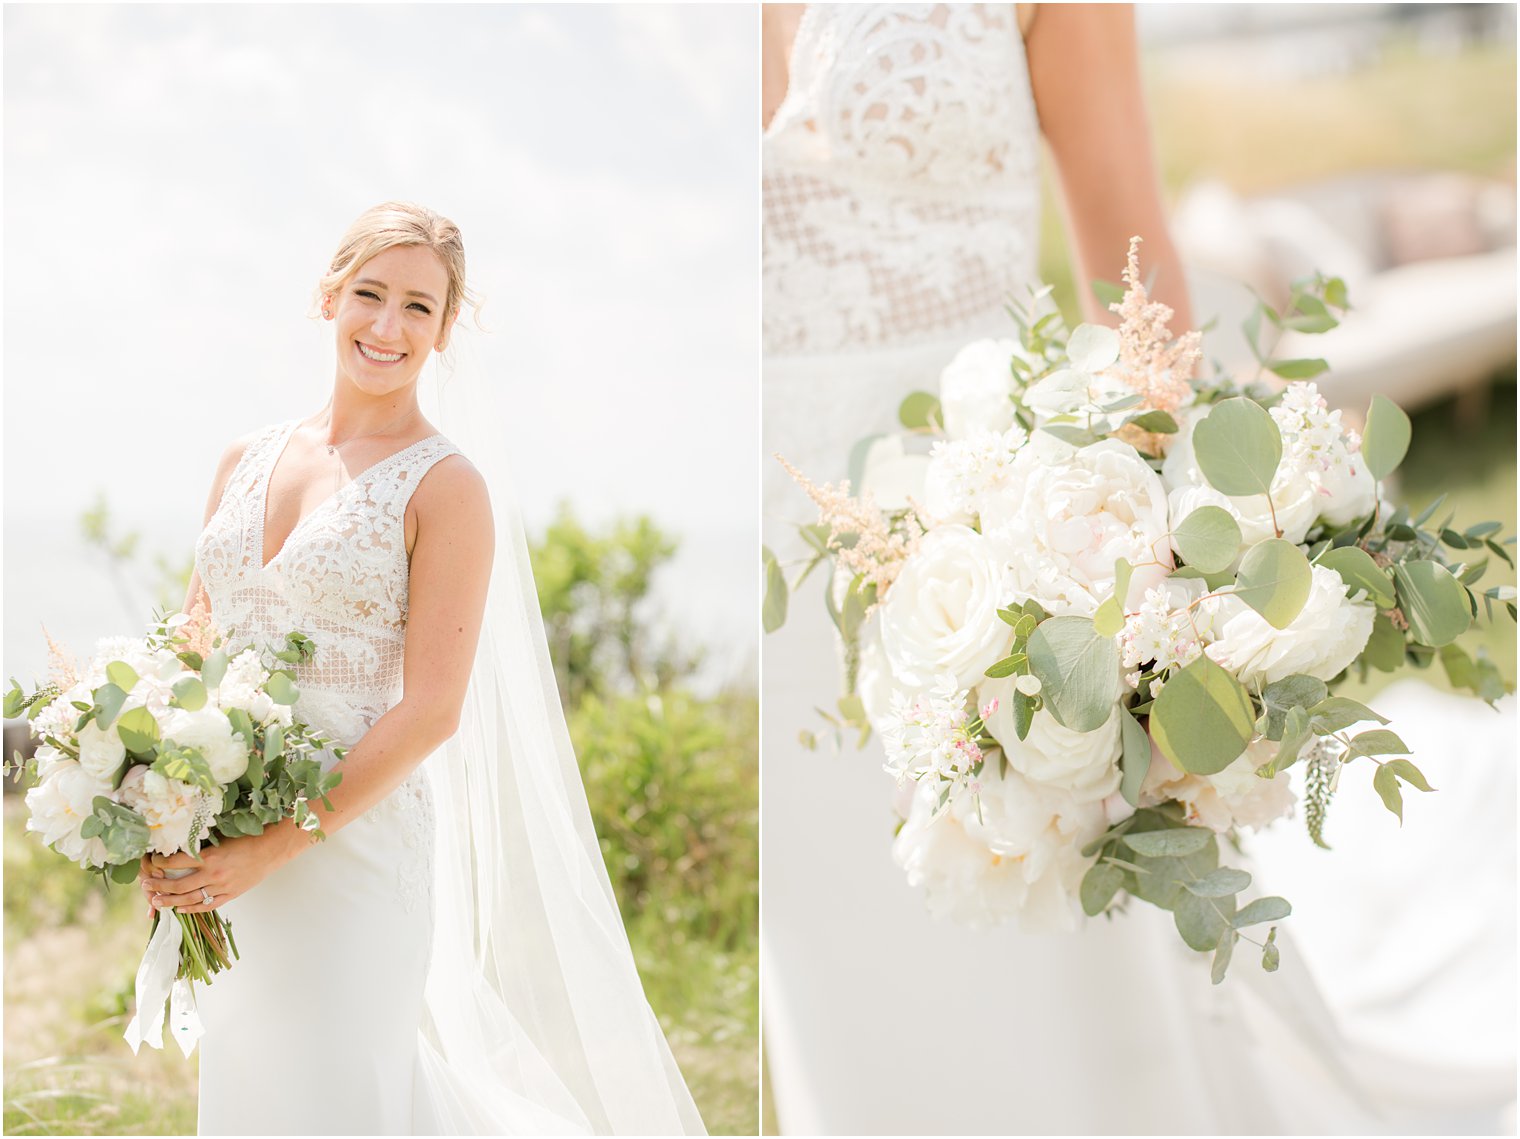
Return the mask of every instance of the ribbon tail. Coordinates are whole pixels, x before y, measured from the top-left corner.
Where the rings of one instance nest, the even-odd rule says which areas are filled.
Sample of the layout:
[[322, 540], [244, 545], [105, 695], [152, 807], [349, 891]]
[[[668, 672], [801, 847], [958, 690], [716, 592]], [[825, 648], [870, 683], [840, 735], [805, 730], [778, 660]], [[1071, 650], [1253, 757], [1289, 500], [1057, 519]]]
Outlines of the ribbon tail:
[[182, 933], [178, 916], [163, 914], [160, 919], [139, 966], [135, 980], [136, 1012], [123, 1035], [136, 1055], [141, 1044], [146, 1043], [152, 1048], [161, 1049], [165, 1010], [179, 968]]
[[187, 977], [174, 981], [170, 999], [170, 1021], [171, 1035], [181, 1049], [186, 1059], [190, 1057], [205, 1030], [198, 1015], [192, 982]]

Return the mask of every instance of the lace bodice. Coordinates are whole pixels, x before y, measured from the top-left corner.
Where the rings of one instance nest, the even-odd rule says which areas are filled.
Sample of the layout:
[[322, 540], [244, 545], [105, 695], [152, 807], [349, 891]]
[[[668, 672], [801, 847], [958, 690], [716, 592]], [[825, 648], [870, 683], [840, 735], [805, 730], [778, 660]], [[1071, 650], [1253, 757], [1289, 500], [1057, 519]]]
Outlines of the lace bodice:
[[196, 566], [209, 597], [214, 621], [237, 641], [280, 646], [287, 631], [300, 630], [316, 644], [314, 659], [298, 669], [298, 714], [341, 744], [352, 745], [400, 697], [408, 599], [409, 567], [404, 535], [404, 514], [412, 493], [433, 464], [458, 450], [440, 434], [424, 439], [373, 465], [334, 493], [301, 520], [267, 565], [261, 565], [269, 475], [297, 425], [292, 422], [268, 428], [251, 441], [230, 477], [216, 511], [196, 544]]
[[763, 137], [764, 346], [768, 355], [799, 354], [919, 342], [984, 324], [1014, 290], [1034, 280], [1039, 211], [1038, 128], [1020, 33], [1013, 5], [808, 5], [792, 47], [787, 94]]

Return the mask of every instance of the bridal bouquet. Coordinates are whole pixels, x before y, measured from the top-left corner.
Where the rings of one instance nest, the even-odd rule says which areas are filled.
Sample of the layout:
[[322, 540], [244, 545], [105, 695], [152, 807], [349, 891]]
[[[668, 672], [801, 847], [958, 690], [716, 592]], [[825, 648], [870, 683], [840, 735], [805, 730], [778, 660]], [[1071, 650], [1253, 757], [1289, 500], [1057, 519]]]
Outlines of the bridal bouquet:
[[[26, 772], [36, 783], [27, 793], [28, 831], [79, 865], [124, 885], [137, 879], [144, 854], [198, 853], [202, 843], [255, 833], [285, 817], [322, 838], [313, 802], [325, 798], [342, 776], [324, 770], [318, 754], [326, 750], [341, 757], [343, 751], [291, 714], [298, 696], [293, 667], [314, 655], [312, 641], [292, 631], [280, 647], [230, 646], [206, 624], [178, 613], [156, 624], [144, 638], [104, 638], [81, 675], [55, 645], [50, 682], [27, 695], [14, 680], [3, 705], [7, 718], [25, 713], [37, 747], [30, 761], [15, 760], [16, 777]], [[172, 997], [175, 1033], [187, 1055], [199, 1034], [190, 982], [208, 982], [238, 955], [229, 922], [214, 912], [154, 914], [154, 931], [137, 978], [138, 1012], [126, 1034], [135, 1051], [143, 1040], [159, 1048], [166, 1001]]]
[[1273, 359], [1263, 330], [1328, 331], [1348, 302], [1338, 278], [1300, 282], [1281, 312], [1261, 303], [1244, 329], [1262, 367], [1287, 385], [1192, 379], [1201, 355], [1201, 334], [1170, 335], [1171, 309], [1148, 300], [1132, 243], [1116, 329], [1084, 324], [1067, 333], [1042, 292], [1015, 314], [1019, 338], [968, 344], [942, 372], [938, 393], [915, 392], [899, 409], [905, 433], [863, 441], [852, 458], [852, 483], [819, 487], [788, 466], [819, 507], [820, 521], [801, 530], [813, 552], [794, 583], [766, 550], [766, 629], [783, 624], [789, 593], [820, 563], [833, 566], [824, 599], [844, 647], [846, 693], [828, 718], [839, 730], [878, 731], [900, 792], [895, 857], [935, 910], [976, 925], [1018, 916], [1030, 928], [1068, 928], [1137, 900], [1170, 911], [1187, 946], [1213, 955], [1216, 984], [1240, 939], [1258, 944], [1266, 970], [1277, 968], [1276, 923], [1291, 911], [1282, 897], [1243, 898], [1251, 875], [1220, 862], [1242, 828], [1259, 828], [1293, 810], [1288, 768], [1306, 764], [1307, 831], [1323, 847], [1326, 807], [1346, 764], [1368, 764], [1381, 801], [1401, 817], [1403, 789], [1432, 790], [1383, 715], [1334, 691], [1347, 675], [1441, 662], [1452, 682], [1492, 702], [1506, 690], [1493, 662], [1456, 644], [1480, 610], [1515, 609], [1512, 587], [1478, 588], [1490, 556], [1514, 563], [1498, 522], [1431, 524], [1440, 501], [1415, 516], [1383, 497], [1381, 483], [1401, 462], [1410, 440], [1410, 420], [1388, 399], [1374, 396], [1359, 436], [1308, 382], [1327, 367], [1320, 359]]

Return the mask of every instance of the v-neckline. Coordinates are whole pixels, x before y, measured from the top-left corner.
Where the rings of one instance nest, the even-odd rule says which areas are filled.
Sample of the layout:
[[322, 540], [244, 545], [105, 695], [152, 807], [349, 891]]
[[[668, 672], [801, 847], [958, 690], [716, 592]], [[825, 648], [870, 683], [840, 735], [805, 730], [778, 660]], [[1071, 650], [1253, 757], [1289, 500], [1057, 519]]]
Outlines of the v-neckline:
[[441, 437], [441, 433], [435, 433], [397, 450], [365, 468], [352, 478], [328, 494], [294, 524], [272, 556], [264, 560], [268, 519], [269, 493], [273, 475], [300, 423], [298, 419], [288, 424], [271, 461], [264, 470], [257, 507], [258, 529], [255, 544], [260, 562], [259, 573], [265, 572], [280, 558], [294, 536], [306, 523], [358, 482], [379, 468], [425, 443]]

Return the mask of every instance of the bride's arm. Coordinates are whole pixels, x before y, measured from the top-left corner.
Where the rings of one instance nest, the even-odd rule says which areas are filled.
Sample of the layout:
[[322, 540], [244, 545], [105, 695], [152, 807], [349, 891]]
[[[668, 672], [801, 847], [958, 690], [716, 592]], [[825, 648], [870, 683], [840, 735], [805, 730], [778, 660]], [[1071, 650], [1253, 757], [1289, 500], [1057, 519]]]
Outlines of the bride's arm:
[[[492, 517], [486, 484], [474, 467], [459, 456], [438, 462], [417, 487], [407, 513], [416, 521], [409, 576], [409, 608], [403, 671], [403, 697], [351, 748], [338, 768], [344, 778], [330, 796], [333, 811], [315, 806], [322, 829], [330, 835], [360, 816], [391, 793], [425, 757], [451, 736], [457, 727], [479, 637], [494, 548]], [[153, 879], [157, 905], [172, 906], [176, 895], [189, 895], [195, 903], [174, 907], [184, 913], [203, 912], [240, 895], [314, 843], [312, 838], [287, 819], [256, 836], [231, 838], [202, 851], [202, 864], [185, 854], [153, 860], [159, 868], [199, 867], [196, 872], [178, 880]], [[211, 907], [199, 903], [203, 887], [215, 900]]]
[[1027, 32], [1026, 55], [1042, 133], [1049, 144], [1059, 174], [1081, 301], [1086, 319], [1117, 324], [1117, 318], [1100, 307], [1086, 285], [1095, 279], [1118, 282], [1131, 236], [1144, 237], [1141, 258], [1147, 274], [1155, 272], [1153, 296], [1176, 310], [1175, 328], [1192, 328], [1192, 317], [1180, 261], [1169, 237], [1144, 101], [1133, 9], [1127, 4], [1038, 4]]

